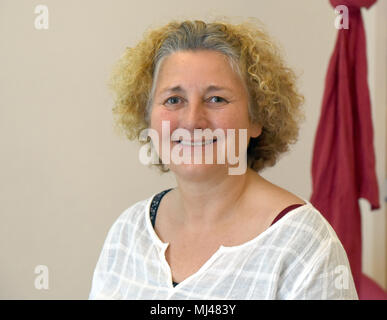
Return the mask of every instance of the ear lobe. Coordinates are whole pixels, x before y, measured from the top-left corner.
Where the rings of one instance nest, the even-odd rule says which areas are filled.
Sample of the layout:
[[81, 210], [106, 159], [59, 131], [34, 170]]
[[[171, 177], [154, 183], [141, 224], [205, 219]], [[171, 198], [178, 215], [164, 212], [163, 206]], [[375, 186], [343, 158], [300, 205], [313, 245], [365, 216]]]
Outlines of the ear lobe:
[[261, 135], [262, 131], [262, 125], [253, 123], [251, 129], [251, 136], [252, 138], [256, 138]]

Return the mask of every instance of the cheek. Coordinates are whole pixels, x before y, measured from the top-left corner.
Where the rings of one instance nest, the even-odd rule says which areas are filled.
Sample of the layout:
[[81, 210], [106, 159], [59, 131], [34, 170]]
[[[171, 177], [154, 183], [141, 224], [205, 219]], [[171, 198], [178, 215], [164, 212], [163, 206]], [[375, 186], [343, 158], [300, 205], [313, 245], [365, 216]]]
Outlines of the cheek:
[[250, 127], [248, 115], [249, 114], [245, 113], [236, 111], [218, 119], [217, 123], [217, 127], [223, 129], [225, 134], [226, 139], [228, 144], [232, 145], [236, 153], [239, 153], [240, 148], [244, 150], [246, 149], [248, 144], [249, 130], [249, 125]]
[[[160, 141], [162, 140], [163, 124], [164, 121], [165, 134], [166, 135], [168, 130], [170, 134], [171, 135], [174, 130], [178, 128], [178, 122], [176, 116], [170, 112], [166, 110], [155, 108], [151, 115], [151, 120], [150, 127], [156, 131], [159, 135]], [[164, 139], [168, 139], [169, 138], [165, 136]]]
[[171, 116], [167, 112], [160, 108], [156, 107], [154, 108], [153, 109], [151, 115], [151, 122], [150, 124], [151, 128], [158, 130], [159, 129], [161, 130], [162, 125], [162, 121], [170, 121]]
[[217, 128], [221, 128], [225, 130], [228, 129], [235, 129], [248, 128], [249, 123], [248, 122], [248, 118], [238, 112], [237, 112], [221, 117], [219, 117], [216, 121], [216, 126]]

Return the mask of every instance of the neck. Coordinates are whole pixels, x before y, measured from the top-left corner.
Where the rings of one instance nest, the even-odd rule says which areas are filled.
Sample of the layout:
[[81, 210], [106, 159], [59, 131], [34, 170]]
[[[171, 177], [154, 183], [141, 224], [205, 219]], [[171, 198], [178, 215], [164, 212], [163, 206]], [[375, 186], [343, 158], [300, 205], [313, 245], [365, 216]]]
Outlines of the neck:
[[243, 202], [245, 192], [248, 187], [254, 180], [254, 176], [258, 178], [258, 174], [249, 168], [244, 175], [220, 175], [207, 177], [201, 181], [187, 181], [180, 177], [176, 177], [178, 186], [177, 193], [180, 219], [183, 224], [191, 226], [204, 227], [212, 226], [226, 221], [233, 217], [240, 207]]

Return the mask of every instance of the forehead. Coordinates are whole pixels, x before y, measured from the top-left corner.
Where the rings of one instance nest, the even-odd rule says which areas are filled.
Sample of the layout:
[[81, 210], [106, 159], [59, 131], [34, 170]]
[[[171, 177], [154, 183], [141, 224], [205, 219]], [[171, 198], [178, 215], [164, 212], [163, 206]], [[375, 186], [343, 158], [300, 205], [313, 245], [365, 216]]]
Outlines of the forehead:
[[157, 88], [161, 89], [166, 86], [176, 85], [185, 86], [206, 86], [211, 85], [233, 87], [237, 89], [243, 86], [242, 80], [238, 74], [232, 68], [229, 58], [219, 52], [211, 50], [202, 50], [198, 51], [181, 51], [173, 53], [165, 58], [161, 63], [157, 78]]

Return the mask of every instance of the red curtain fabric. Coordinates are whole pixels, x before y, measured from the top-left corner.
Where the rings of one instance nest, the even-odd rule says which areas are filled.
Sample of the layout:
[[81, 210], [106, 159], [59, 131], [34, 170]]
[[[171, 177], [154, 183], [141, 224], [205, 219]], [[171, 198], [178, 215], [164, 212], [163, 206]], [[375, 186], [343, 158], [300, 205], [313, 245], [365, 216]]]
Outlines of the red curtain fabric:
[[331, 57], [325, 80], [325, 87], [320, 118], [315, 138], [312, 165], [312, 178], [313, 190], [310, 201], [325, 217], [333, 227], [347, 252], [358, 294], [360, 290], [362, 272], [362, 250], [361, 217], [358, 199], [363, 198], [369, 201], [372, 210], [380, 208], [378, 184], [375, 171], [375, 158], [373, 142], [373, 132], [370, 101], [367, 79], [367, 67], [365, 35], [361, 13], [361, 7], [369, 8], [377, 0], [330, 0], [333, 7], [344, 5], [348, 7], [349, 29], [339, 29], [334, 51]]

